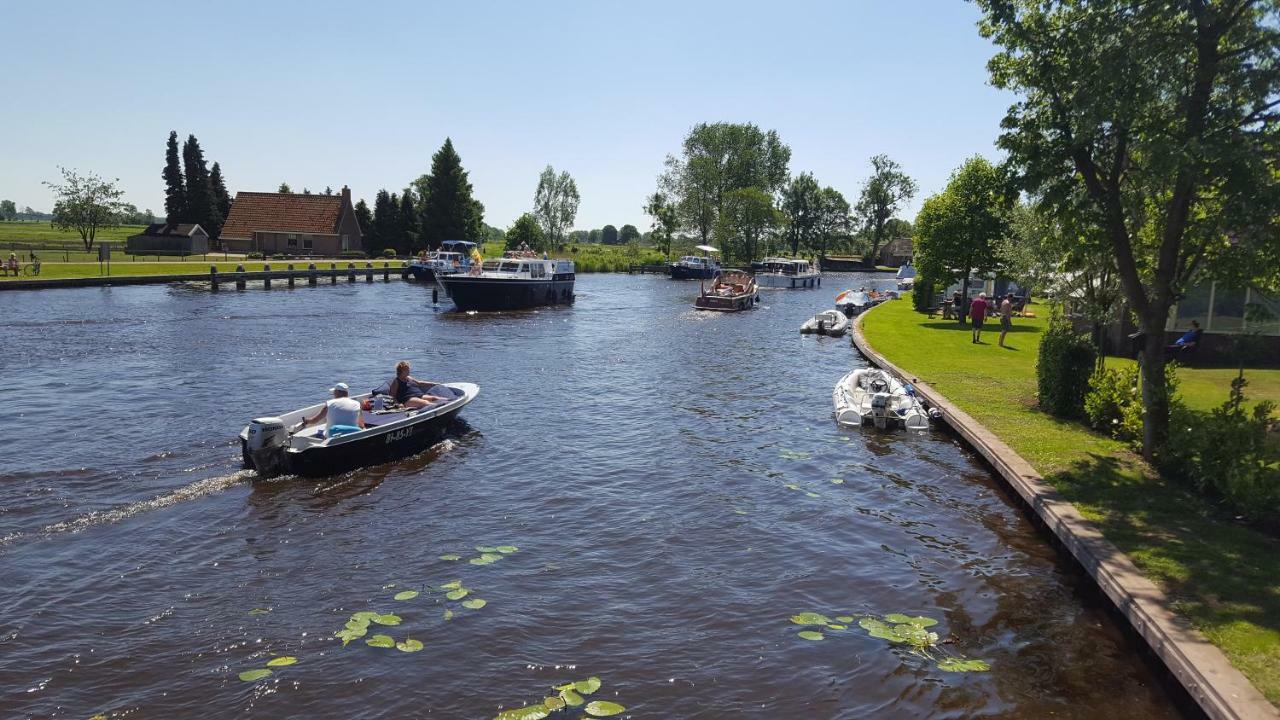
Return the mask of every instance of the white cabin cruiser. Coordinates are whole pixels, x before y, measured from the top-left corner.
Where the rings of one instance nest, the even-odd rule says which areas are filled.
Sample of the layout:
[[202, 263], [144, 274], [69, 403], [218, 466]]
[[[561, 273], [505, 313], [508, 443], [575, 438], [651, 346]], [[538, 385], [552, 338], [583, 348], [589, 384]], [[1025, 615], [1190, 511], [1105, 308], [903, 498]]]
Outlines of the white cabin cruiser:
[[675, 279], [713, 279], [719, 275], [721, 271], [720, 264], [713, 255], [720, 252], [717, 248], [707, 245], [700, 245], [695, 248], [703, 251], [705, 256], [698, 256], [690, 255], [681, 257], [680, 260], [670, 265], [670, 278]]
[[812, 318], [803, 323], [800, 330], [801, 334], [822, 334], [836, 337], [844, 335], [848, 330], [851, 324], [849, 319], [842, 311], [832, 309], [820, 312]]
[[502, 259], [486, 260], [469, 273], [440, 276], [437, 280], [458, 309], [464, 311], [482, 311], [513, 310], [548, 305], [570, 304], [574, 303], [575, 265], [571, 260], [541, 258], [530, 252], [508, 251]]
[[821, 273], [806, 260], [794, 258], [766, 257], [758, 263], [753, 263], [753, 268], [759, 287], [792, 288], [814, 288], [821, 284]]
[[447, 240], [442, 242], [439, 249], [423, 257], [415, 258], [409, 265], [409, 274], [416, 280], [423, 282], [431, 282], [440, 276], [469, 272], [472, 267], [472, 253], [477, 247], [477, 243], [461, 240]]
[[909, 263], [901, 266], [898, 270], [896, 275], [897, 281], [897, 289], [901, 291], [907, 291], [913, 288], [917, 274], [916, 268]]
[[839, 380], [832, 393], [837, 423], [846, 426], [859, 427], [870, 420], [879, 430], [894, 427], [903, 427], [909, 430], [927, 430], [934, 414], [923, 405], [910, 388], [885, 371], [872, 368], [861, 368], [850, 373]]

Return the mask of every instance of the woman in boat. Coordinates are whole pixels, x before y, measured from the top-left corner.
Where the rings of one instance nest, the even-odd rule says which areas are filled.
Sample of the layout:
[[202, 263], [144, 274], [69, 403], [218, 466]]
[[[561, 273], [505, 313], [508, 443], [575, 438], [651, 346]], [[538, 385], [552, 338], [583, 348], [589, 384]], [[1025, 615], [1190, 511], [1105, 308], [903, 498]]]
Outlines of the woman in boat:
[[388, 394], [392, 396], [396, 402], [410, 409], [426, 407], [439, 400], [446, 399], [426, 393], [433, 387], [439, 383], [418, 380], [410, 375], [411, 365], [406, 361], [400, 361], [396, 367], [396, 376], [389, 384]]

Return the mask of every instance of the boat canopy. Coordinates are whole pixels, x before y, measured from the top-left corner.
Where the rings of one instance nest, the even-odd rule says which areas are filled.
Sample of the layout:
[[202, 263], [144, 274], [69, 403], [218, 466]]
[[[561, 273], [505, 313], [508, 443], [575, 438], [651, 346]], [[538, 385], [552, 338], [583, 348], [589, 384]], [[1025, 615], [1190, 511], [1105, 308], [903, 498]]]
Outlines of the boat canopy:
[[720, 252], [717, 248], [707, 245], [698, 245], [695, 249], [710, 253], [716, 253]]

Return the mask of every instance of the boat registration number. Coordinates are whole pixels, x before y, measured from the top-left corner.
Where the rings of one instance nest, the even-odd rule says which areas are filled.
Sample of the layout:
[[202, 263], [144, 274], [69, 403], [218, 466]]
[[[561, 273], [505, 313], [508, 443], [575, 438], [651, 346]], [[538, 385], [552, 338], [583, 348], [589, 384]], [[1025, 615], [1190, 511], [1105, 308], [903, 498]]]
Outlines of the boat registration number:
[[386, 443], [390, 444], [410, 436], [413, 434], [414, 428], [412, 427], [409, 427], [389, 433], [386, 437]]

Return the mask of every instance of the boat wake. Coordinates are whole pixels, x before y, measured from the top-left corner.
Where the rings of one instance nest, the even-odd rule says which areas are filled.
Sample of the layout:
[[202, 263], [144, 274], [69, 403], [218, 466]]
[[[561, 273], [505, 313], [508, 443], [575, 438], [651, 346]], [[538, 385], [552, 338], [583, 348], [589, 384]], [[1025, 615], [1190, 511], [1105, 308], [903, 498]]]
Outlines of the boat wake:
[[29, 533], [17, 532], [0, 538], [0, 548], [26, 538], [78, 532], [99, 525], [116, 523], [146, 512], [157, 510], [224, 491], [249, 479], [256, 474], [251, 470], [241, 470], [230, 474], [201, 480], [168, 493], [145, 500], [105, 510], [91, 512], [72, 519], [48, 525], [38, 531]]

